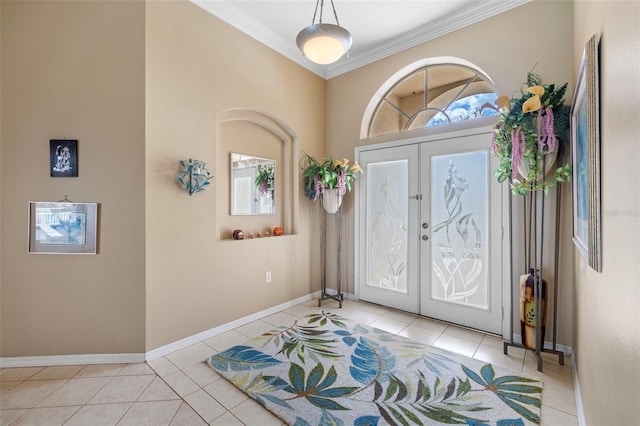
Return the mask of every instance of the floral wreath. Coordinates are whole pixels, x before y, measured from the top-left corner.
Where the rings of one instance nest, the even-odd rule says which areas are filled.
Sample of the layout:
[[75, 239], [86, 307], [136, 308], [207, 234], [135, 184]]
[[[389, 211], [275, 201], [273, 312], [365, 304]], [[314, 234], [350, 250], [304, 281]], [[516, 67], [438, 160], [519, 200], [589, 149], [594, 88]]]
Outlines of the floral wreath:
[[521, 89], [519, 97], [510, 98], [505, 95], [498, 97], [496, 104], [501, 114], [499, 122], [495, 125], [492, 146], [493, 151], [501, 163], [495, 171], [495, 175], [500, 183], [510, 179], [512, 192], [517, 195], [525, 195], [530, 191], [542, 189], [546, 193], [560, 182], [570, 181], [571, 177], [571, 163], [560, 166], [551, 174], [555, 157], [563, 145], [568, 143], [568, 134], [570, 115], [570, 108], [564, 102], [564, 95], [567, 87], [567, 83], [558, 88], [553, 84], [542, 84], [541, 76], [529, 71], [525, 88]]

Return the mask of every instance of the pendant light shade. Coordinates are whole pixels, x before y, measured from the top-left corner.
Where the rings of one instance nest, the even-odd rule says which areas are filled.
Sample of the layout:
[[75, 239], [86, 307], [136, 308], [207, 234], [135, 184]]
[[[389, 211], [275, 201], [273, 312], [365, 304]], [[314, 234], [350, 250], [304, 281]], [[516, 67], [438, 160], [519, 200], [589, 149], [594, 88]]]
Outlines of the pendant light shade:
[[[333, 0], [331, 2], [334, 14], [336, 20], [336, 24], [330, 24], [322, 23], [322, 13], [324, 0], [318, 0], [314, 14], [312, 24], [303, 29], [297, 36], [296, 41], [298, 47], [305, 56], [310, 60], [318, 64], [326, 65], [335, 62], [343, 56], [350, 49], [352, 42], [351, 34], [344, 28], [339, 25], [338, 19], [333, 4]], [[318, 23], [314, 23], [319, 6], [320, 10], [320, 18]]]

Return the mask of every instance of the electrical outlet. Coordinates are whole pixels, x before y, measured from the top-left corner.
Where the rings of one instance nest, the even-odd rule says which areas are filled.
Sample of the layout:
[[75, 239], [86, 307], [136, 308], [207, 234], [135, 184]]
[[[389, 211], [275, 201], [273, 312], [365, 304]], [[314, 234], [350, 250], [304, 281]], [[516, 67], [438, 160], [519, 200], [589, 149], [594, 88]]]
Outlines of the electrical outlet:
[[265, 281], [266, 283], [270, 283], [271, 281], [271, 271], [267, 271], [265, 275]]

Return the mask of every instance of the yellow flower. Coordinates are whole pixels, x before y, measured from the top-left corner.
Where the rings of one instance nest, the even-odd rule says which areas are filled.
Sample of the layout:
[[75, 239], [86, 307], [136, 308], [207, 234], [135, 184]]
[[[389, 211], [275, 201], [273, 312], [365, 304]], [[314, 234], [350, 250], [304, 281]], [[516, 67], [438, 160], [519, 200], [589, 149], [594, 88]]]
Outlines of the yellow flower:
[[333, 168], [337, 168], [343, 166], [342, 161], [338, 160], [334, 160], [333, 163]]
[[526, 91], [530, 93], [538, 96], [542, 96], [544, 94], [545, 90], [543, 86], [537, 85], [538, 86], [533, 86], [526, 89]]
[[522, 107], [523, 112], [526, 113], [530, 112], [537, 111], [540, 109], [541, 105], [541, 101], [539, 95], [534, 95], [525, 101]]
[[499, 108], [504, 108], [509, 106], [509, 97], [506, 95], [502, 95], [496, 99], [496, 106]]
[[363, 171], [357, 162], [356, 162], [351, 166], [349, 171], [353, 173], [363, 172]]

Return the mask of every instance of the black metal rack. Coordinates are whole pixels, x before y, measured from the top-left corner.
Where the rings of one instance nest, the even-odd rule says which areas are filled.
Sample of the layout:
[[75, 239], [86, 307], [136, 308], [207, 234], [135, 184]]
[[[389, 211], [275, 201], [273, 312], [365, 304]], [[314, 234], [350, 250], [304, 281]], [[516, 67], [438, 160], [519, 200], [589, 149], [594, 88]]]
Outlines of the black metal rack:
[[336, 293], [332, 294], [327, 293], [326, 280], [326, 219], [327, 213], [324, 208], [322, 202], [319, 202], [321, 219], [321, 251], [320, 255], [321, 259], [321, 294], [318, 300], [318, 307], [321, 307], [323, 300], [331, 299], [336, 300], [339, 304], [339, 308], [342, 308], [343, 294], [341, 291], [341, 257], [342, 235], [342, 216], [341, 212], [342, 208], [341, 205], [336, 212], [337, 218], [338, 233], [337, 250], [337, 270]]
[[[545, 238], [545, 205], [546, 195], [542, 189], [529, 191], [527, 195], [523, 197], [524, 255], [525, 270], [534, 269], [534, 284], [533, 288], [536, 312], [535, 337], [535, 349], [529, 349], [524, 344], [514, 342], [514, 276], [513, 235], [513, 194], [509, 190], [509, 232], [511, 253], [510, 286], [510, 298], [511, 302], [510, 317], [510, 340], [504, 342], [504, 354], [508, 355], [508, 347], [518, 347], [534, 351], [537, 358], [537, 370], [542, 371], [543, 361], [540, 353], [544, 352], [558, 355], [560, 365], [564, 365], [564, 353], [557, 350], [558, 270], [558, 266], [560, 235], [560, 219], [561, 185], [558, 185], [555, 190], [556, 198], [555, 210], [553, 268], [554, 272], [552, 284], [553, 294], [553, 301], [552, 344], [551, 348], [545, 348], [545, 342], [540, 340], [542, 323], [542, 305], [541, 301], [542, 281], [544, 246]], [[563, 155], [562, 147], [559, 151], [557, 161], [561, 163]], [[544, 177], [545, 172], [544, 166], [542, 172]]]

